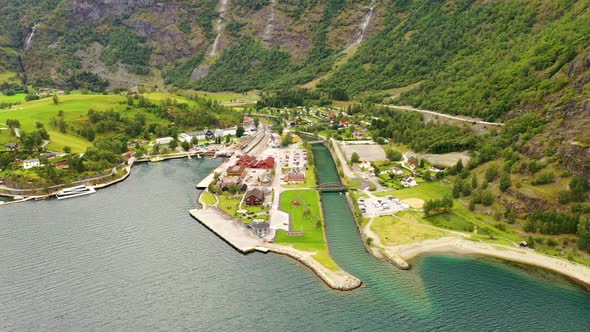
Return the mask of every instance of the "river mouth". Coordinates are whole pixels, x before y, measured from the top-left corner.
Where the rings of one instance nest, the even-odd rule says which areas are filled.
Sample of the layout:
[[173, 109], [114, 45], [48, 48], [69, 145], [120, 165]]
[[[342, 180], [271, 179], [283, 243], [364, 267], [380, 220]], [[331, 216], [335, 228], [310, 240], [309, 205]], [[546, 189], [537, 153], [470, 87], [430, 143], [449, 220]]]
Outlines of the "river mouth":
[[348, 216], [343, 194], [323, 193], [328, 222], [326, 231], [331, 253], [343, 269], [361, 279], [364, 285], [350, 292], [333, 291], [306, 267], [288, 257], [272, 254], [240, 254], [191, 217], [186, 211], [197, 206], [195, 185], [221, 161], [206, 159], [181, 159], [134, 166], [130, 177], [122, 183], [100, 190], [95, 194], [68, 200], [50, 200], [0, 206], [0, 331], [51, 330], [100, 331], [145, 330], [185, 330], [258, 331], [262, 330], [335, 331], [354, 330], [443, 331], [522, 330], [532, 329], [582, 331], [590, 327], [590, 297], [584, 292], [535, 280], [485, 261], [455, 259], [442, 256], [426, 256], [409, 271], [402, 271], [368, 254], [362, 244], [356, 224]]

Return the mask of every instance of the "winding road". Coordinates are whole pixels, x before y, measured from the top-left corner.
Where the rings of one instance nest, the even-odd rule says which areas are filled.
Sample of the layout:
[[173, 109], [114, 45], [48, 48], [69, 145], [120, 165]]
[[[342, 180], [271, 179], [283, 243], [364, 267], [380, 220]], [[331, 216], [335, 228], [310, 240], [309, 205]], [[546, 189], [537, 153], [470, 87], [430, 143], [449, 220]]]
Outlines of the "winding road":
[[392, 105], [378, 104], [376, 105], [394, 109], [398, 109], [407, 111], [418, 112], [428, 114], [460, 121], [478, 124], [488, 125], [495, 126], [504, 126], [504, 123], [483, 121], [479, 119], [459, 116], [455, 116], [437, 112], [428, 110], [418, 109], [411, 106], [400, 106]]

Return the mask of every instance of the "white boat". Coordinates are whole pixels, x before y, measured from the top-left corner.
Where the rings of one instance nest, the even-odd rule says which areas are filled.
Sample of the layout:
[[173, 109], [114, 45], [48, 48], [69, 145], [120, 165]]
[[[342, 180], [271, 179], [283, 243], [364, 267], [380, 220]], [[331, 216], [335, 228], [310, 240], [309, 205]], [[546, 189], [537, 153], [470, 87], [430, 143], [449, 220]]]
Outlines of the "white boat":
[[96, 191], [93, 187], [89, 187], [85, 185], [81, 185], [75, 187], [65, 188], [55, 194], [58, 200], [80, 196], [92, 194], [96, 192]]

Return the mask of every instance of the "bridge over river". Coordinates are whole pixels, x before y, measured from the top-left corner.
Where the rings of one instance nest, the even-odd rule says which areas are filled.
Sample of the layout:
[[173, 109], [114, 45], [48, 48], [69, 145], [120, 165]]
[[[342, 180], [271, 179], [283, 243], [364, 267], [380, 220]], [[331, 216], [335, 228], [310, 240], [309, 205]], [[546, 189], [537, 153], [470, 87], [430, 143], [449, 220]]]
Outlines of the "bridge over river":
[[348, 191], [348, 187], [340, 183], [336, 182], [324, 182], [326, 183], [322, 183], [315, 187], [315, 189], [321, 192], [344, 192]]

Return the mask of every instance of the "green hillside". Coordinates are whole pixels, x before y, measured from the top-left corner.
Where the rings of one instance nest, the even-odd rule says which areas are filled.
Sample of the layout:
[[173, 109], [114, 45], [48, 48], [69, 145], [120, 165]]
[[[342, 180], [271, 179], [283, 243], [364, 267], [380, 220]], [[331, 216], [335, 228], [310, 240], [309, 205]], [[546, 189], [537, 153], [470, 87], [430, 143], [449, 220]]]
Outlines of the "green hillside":
[[339, 86], [354, 94], [369, 90], [382, 90], [410, 85], [417, 82], [421, 82], [418, 88], [402, 94], [398, 103], [455, 114], [473, 115], [491, 120], [497, 119], [510, 110], [528, 104], [541, 102], [543, 97], [567, 87], [571, 82], [568, 72], [568, 66], [577, 55], [585, 53], [590, 42], [590, 1], [544, 0], [477, 1], [473, 0], [445, 1], [410, 0], [388, 2], [388, 23], [386, 28], [365, 43], [348, 63], [338, 68], [334, 75], [318, 86], [326, 91]]

